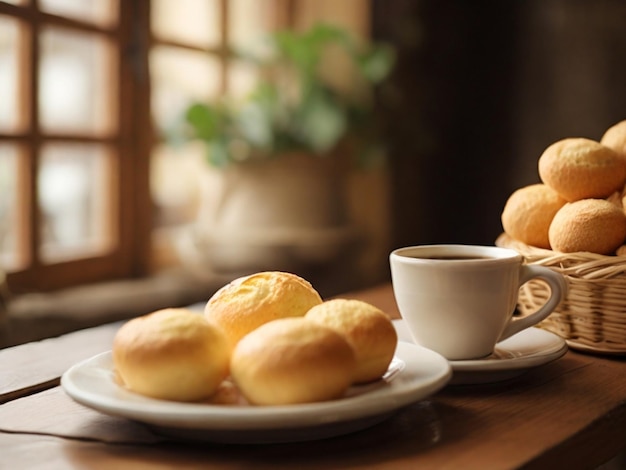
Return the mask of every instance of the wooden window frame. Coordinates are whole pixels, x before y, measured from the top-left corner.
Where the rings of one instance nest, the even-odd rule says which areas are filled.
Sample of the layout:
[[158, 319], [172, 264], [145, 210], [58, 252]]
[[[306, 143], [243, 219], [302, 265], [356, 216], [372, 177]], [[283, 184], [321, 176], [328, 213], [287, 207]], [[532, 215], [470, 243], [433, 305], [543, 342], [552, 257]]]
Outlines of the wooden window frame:
[[[152, 47], [168, 45], [214, 54], [222, 64], [221, 91], [225, 92], [227, 84], [228, 63], [233, 57], [228, 45], [229, 0], [220, 0], [221, 22], [221, 38], [219, 47], [212, 49], [199, 48], [154, 37], [150, 25], [150, 2], [141, 0], [118, 0], [118, 24], [104, 26], [44, 12], [38, 9], [38, 0], [31, 0], [25, 5], [0, 4], [0, 14], [15, 18], [28, 24], [29, 30], [26, 45], [31, 50], [24, 52], [27, 83], [21, 101], [28, 108], [26, 130], [13, 133], [0, 131], [0, 143], [13, 143], [27, 150], [18, 157], [25, 160], [23, 177], [28, 191], [23, 203], [26, 207], [24, 218], [28, 236], [25, 243], [32, 259], [25, 269], [7, 273], [7, 281], [12, 292], [18, 294], [36, 291], [50, 291], [82, 284], [119, 279], [144, 277], [150, 274], [155, 259], [152, 244], [154, 208], [150, 188], [150, 165], [151, 151], [158, 139], [152, 124], [150, 101], [149, 53]], [[106, 255], [50, 264], [43, 264], [39, 255], [41, 217], [37, 210], [38, 192], [36, 184], [39, 164], [39, 153], [44, 142], [95, 143], [112, 147], [117, 154], [114, 176], [118, 189], [114, 197], [116, 219], [113, 224], [118, 244]], [[117, 79], [118, 77], [116, 118], [118, 125], [111, 135], [88, 135], [53, 133], [41, 133], [38, 117], [38, 62], [40, 55], [38, 37], [43, 24], [105, 35], [115, 46], [118, 56]], [[272, 0], [268, 7], [272, 8], [272, 23], [275, 28], [294, 26], [297, 15], [297, 3], [293, 0]]]
[[[149, 152], [152, 141], [149, 111], [149, 83], [147, 59], [149, 5], [142, 1], [119, 1], [119, 23], [109, 26], [101, 26], [40, 11], [33, 3], [23, 6], [0, 3], [0, 14], [14, 18], [26, 24], [28, 51], [22, 51], [22, 57], [26, 59], [25, 69], [27, 85], [20, 102], [28, 109], [26, 130], [13, 133], [0, 133], [0, 143], [11, 143], [25, 149], [18, 157], [25, 160], [24, 183], [29, 192], [25, 196], [27, 236], [26, 244], [30, 259], [26, 269], [8, 273], [7, 280], [11, 289], [17, 293], [52, 290], [79, 284], [118, 278], [143, 276], [148, 272], [150, 249], [149, 243], [152, 224], [151, 216], [152, 206], [149, 187]], [[38, 192], [36, 182], [42, 145], [47, 142], [96, 143], [111, 148], [117, 155], [112, 170], [117, 189], [113, 197], [115, 219], [113, 223], [116, 245], [105, 255], [45, 265], [39, 258], [41, 215], [37, 211]], [[114, 118], [118, 124], [112, 134], [100, 136], [41, 132], [38, 116], [38, 63], [40, 55], [38, 37], [44, 24], [104, 35], [114, 45], [118, 58], [116, 93], [118, 104]]]
[[[229, 24], [230, 9], [228, 0], [216, 0], [219, 2], [220, 20], [220, 38], [219, 45], [215, 48], [196, 47], [190, 44], [157, 37], [149, 31], [150, 40], [149, 45], [150, 49], [157, 46], [166, 46], [179, 48], [209, 54], [217, 57], [220, 62], [222, 74], [220, 78], [221, 93], [226, 92], [228, 68], [228, 63], [232, 58], [233, 54], [228, 45], [229, 35], [230, 37]], [[294, 25], [295, 11], [295, 0], [266, 0], [270, 6], [273, 14], [272, 23], [272, 27], [277, 29]]]

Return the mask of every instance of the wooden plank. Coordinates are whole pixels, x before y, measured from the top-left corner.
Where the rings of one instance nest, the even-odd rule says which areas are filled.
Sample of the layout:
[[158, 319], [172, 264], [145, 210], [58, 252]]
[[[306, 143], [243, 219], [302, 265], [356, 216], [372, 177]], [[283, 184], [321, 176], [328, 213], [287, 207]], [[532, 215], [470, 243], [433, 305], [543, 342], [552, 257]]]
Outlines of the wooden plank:
[[60, 376], [73, 364], [110, 349], [114, 335], [121, 323], [113, 323], [108, 325], [82, 330], [62, 336], [0, 350], [0, 404], [8, 401], [58, 384]]
[[[135, 423], [82, 409], [70, 400], [57, 388], [0, 405], [0, 456], [18, 468], [45, 466], [71, 468], [97, 463], [96, 468], [195, 468], [205, 466], [218, 469], [259, 468], [357, 468], [382, 469], [427, 468], [431, 469], [596, 468], [626, 447], [626, 361], [620, 358], [586, 355], [570, 351], [562, 358], [503, 383], [446, 387], [431, 398], [407, 407], [384, 422], [363, 431], [331, 439], [285, 445], [232, 446], [207, 443], [197, 446], [172, 442], [164, 443]], [[33, 361], [48, 370], [52, 367], [60, 372], [73, 363], [109, 347], [116, 328], [108, 326], [14, 348], [0, 354], [0, 374], [31, 368]], [[388, 286], [345, 295], [366, 300], [384, 309], [393, 309], [392, 289]]]
[[[88, 412], [77, 414], [76, 406], [52, 390], [3, 405], [3, 407], [20, 407], [11, 413], [17, 422], [10, 433], [0, 433], [0, 455], [23, 468], [40, 464], [44, 454], [57, 467], [79, 466], [91, 459], [103, 468], [141, 469], [150, 464], [160, 468], [206, 466], [217, 469], [256, 468], [347, 468], [390, 469], [419, 468], [442, 469], [579, 468], [595, 468], [623, 449], [626, 430], [626, 373], [626, 364], [618, 360], [589, 357], [570, 352], [562, 359], [503, 384], [448, 387], [430, 399], [407, 407], [391, 418], [369, 429], [331, 439], [285, 445], [233, 446], [205, 443], [200, 446], [155, 440], [135, 423]], [[56, 440], [47, 433], [57, 433], [63, 437]], [[0, 414], [3, 430], [7, 414]], [[26, 452], [30, 447], [42, 450], [34, 453]], [[66, 430], [61, 416], [68, 419]]]

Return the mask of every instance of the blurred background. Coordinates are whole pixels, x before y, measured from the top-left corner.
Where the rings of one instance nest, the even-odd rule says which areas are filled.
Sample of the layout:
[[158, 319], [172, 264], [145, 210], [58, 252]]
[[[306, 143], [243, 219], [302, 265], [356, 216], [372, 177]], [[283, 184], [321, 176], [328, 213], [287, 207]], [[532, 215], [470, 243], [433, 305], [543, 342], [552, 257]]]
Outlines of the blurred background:
[[626, 114], [626, 88], [622, 85], [625, 75], [626, 39], [619, 31], [626, 6], [618, 1], [555, 0], [531, 1], [520, 2], [406, 1], [375, 2], [373, 16], [376, 34], [395, 44], [399, 51], [398, 65], [393, 77], [392, 90], [402, 96], [388, 97], [381, 102], [389, 129], [395, 186], [393, 212], [395, 245], [440, 242], [490, 243], [501, 229], [499, 215], [509, 194], [521, 186], [538, 182], [537, 161], [544, 149], [557, 140], [568, 137], [586, 137], [598, 141], [608, 127], [624, 119]]
[[[536, 162], [547, 145], [566, 137], [599, 138], [608, 127], [626, 118], [626, 36], [623, 32], [626, 4], [618, 0], [528, 0], [521, 2], [443, 0], [135, 0], [0, 0], [0, 268], [4, 280], [0, 294], [0, 345], [8, 345], [147, 312], [159, 308], [205, 301], [217, 288], [237, 276], [260, 269], [285, 269], [303, 275], [326, 297], [389, 280], [388, 252], [398, 246], [429, 243], [492, 244], [501, 231], [500, 214], [508, 196], [517, 188], [539, 181]], [[356, 66], [339, 57], [336, 44], [316, 67], [331, 88], [319, 88], [309, 80], [297, 90], [310, 90], [305, 106], [288, 115], [275, 105], [298, 94], [288, 79], [236, 117], [193, 116], [204, 136], [225, 118], [245, 132], [221, 147], [231, 157], [269, 153], [269, 145], [286, 142], [280, 154], [295, 154], [288, 169], [263, 164], [215, 166], [216, 140], [171, 137], [194, 104], [244, 103], [268, 72], [239, 52], [267, 54], [267, 38], [277, 31], [304, 34], [304, 44], [294, 36], [280, 36], [278, 44], [302, 66], [315, 55], [313, 45], [334, 38], [357, 53]], [[375, 158], [353, 165], [354, 146], [372, 133], [368, 126], [331, 145], [355, 118], [372, 117], [379, 139]], [[302, 157], [304, 143], [323, 155], [324, 169]], [[272, 121], [297, 132], [284, 138], [265, 125], [269, 109]], [[363, 71], [368, 80], [363, 87], [354, 70]], [[382, 48], [369, 55], [364, 52], [370, 45]], [[312, 34], [319, 24], [332, 29]]]

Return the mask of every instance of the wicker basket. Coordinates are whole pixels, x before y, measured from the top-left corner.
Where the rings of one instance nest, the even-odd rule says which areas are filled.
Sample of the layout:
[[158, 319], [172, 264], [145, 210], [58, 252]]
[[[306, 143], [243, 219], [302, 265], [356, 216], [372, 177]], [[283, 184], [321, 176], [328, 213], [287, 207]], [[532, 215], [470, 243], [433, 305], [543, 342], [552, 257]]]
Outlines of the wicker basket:
[[[568, 293], [556, 310], [545, 320], [538, 325], [566, 339], [568, 345], [574, 349], [590, 352], [609, 354], [626, 354], [626, 256], [607, 256], [584, 252], [574, 253], [561, 253], [529, 246], [513, 239], [504, 233], [496, 241], [497, 246], [514, 249], [524, 256], [527, 263], [547, 266], [564, 275], [568, 283]], [[526, 283], [520, 290], [518, 307], [522, 315], [536, 311], [549, 298], [549, 289], [545, 283], [536, 280]]]

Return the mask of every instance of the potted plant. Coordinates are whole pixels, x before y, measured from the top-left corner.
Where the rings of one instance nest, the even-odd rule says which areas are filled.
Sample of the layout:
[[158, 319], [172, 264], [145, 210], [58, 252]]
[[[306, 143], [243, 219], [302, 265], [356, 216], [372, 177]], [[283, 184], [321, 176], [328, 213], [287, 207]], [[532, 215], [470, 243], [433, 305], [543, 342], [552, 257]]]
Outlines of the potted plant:
[[[224, 100], [216, 103], [194, 102], [188, 108], [176, 135], [186, 140], [198, 139], [206, 144], [206, 157], [214, 179], [206, 185], [207, 195], [198, 216], [196, 243], [203, 243], [203, 252], [210, 254], [213, 267], [253, 269], [270, 265], [287, 268], [283, 263], [322, 261], [334, 255], [328, 248], [338, 249], [349, 230], [344, 198], [343, 172], [350, 164], [365, 165], [380, 159], [382, 154], [373, 107], [373, 90], [390, 72], [394, 58], [393, 49], [383, 44], [360, 44], [342, 28], [320, 24], [305, 32], [279, 31], [270, 35], [262, 54], [243, 53], [238, 56], [254, 65], [258, 73], [258, 81], [250, 94], [242, 101]], [[341, 83], [328, 67], [330, 53], [348, 65], [349, 80]]]

